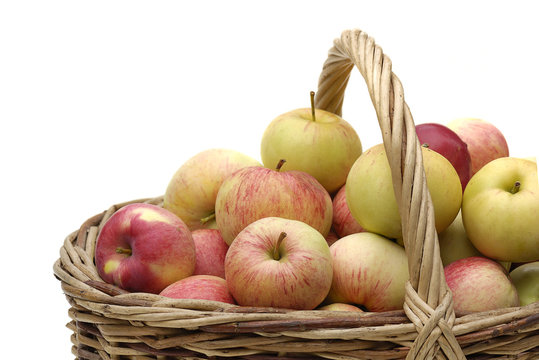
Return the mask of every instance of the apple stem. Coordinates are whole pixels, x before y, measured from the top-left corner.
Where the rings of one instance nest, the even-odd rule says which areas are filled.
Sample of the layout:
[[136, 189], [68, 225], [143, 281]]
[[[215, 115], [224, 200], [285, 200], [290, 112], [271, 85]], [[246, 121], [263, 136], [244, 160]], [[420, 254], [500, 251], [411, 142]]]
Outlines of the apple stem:
[[519, 190], [521, 184], [520, 181], [516, 181], [513, 186], [510, 192], [513, 194], [517, 193]]
[[282, 242], [282, 240], [288, 235], [284, 232], [281, 232], [278, 239], [273, 252], [273, 259], [275, 260], [279, 260], [280, 258], [279, 248]]
[[429, 148], [429, 144], [427, 143], [423, 143], [425, 144], [420, 145], [425, 148]]
[[312, 121], [314, 122], [316, 121], [315, 116], [315, 106], [314, 101], [315, 97], [315, 93], [316, 92], [312, 91], [310, 93], [311, 106], [312, 116]]
[[281, 159], [281, 161], [280, 159], [277, 165], [276, 168], [277, 171], [281, 171], [280, 170], [286, 161], [285, 159]]
[[124, 254], [129, 256], [132, 255], [132, 250], [129, 248], [123, 248], [119, 247], [116, 249], [116, 253], [120, 254]]
[[214, 219], [215, 217], [215, 212], [212, 213], [208, 216], [201, 219], [200, 220], [201, 224], [203, 225], [207, 223], [209, 221]]

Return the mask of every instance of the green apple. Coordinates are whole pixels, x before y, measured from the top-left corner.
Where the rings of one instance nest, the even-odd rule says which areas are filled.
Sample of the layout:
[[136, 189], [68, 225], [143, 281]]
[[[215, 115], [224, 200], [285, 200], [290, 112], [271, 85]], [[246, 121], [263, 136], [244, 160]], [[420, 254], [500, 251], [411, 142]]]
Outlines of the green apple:
[[438, 237], [440, 249], [440, 254], [443, 265], [445, 266], [457, 260], [468, 257], [475, 256], [483, 256], [473, 245], [469, 240], [466, 234], [462, 219], [461, 211], [459, 212], [452, 224], [442, 232], [438, 234]]
[[[360, 156], [354, 164], [349, 173], [346, 184], [346, 196], [348, 205], [353, 216], [366, 231], [377, 233], [387, 237], [397, 239], [402, 237], [401, 222], [396, 199], [394, 193], [390, 168], [383, 144], [379, 144], [370, 148]], [[423, 162], [428, 186], [434, 206], [435, 216], [435, 225], [438, 232], [443, 231], [452, 223], [460, 210], [462, 195], [462, 189], [459, 177], [455, 169], [447, 159], [435, 151], [422, 147]]]
[[462, 210], [462, 216], [465, 229], [469, 239], [476, 248], [487, 257], [503, 261], [520, 262], [527, 262], [539, 260], [539, 184], [537, 174], [537, 164], [529, 160], [509, 157], [492, 160], [476, 173], [469, 182], [463, 195]]
[[[455, 261], [464, 258], [476, 256], [483, 256], [473, 245], [467, 237], [462, 218], [462, 214], [460, 211], [457, 216], [450, 226], [438, 235], [440, 250], [440, 254], [443, 265], [446, 266]], [[508, 272], [511, 266], [511, 262], [503, 261], [498, 261]]]
[[261, 156], [264, 167], [273, 168], [280, 159], [287, 159], [282, 171], [297, 170], [308, 173], [318, 180], [331, 195], [335, 192], [345, 183], [350, 168], [362, 152], [362, 145], [356, 132], [350, 124], [335, 114], [319, 109], [302, 108], [294, 110], [281, 115], [274, 119], [265, 130], [261, 143]]
[[523, 306], [539, 301], [539, 260], [534, 262], [526, 263], [519, 266], [510, 272], [510, 278], [515, 285], [519, 296], [521, 306]]

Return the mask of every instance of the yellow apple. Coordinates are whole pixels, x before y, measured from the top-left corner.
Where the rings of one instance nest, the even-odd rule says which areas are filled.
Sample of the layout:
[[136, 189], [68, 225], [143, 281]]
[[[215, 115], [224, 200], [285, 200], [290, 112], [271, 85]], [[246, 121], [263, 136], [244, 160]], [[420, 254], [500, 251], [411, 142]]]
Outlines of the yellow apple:
[[[346, 184], [346, 196], [348, 205], [353, 216], [366, 231], [377, 233], [390, 238], [398, 238], [402, 237], [401, 221], [393, 188], [390, 168], [383, 144], [378, 144], [363, 153], [354, 164], [349, 173]], [[460, 210], [462, 195], [462, 189], [459, 177], [455, 169], [447, 159], [435, 151], [422, 147], [423, 159], [427, 182], [433, 203], [435, 214], [435, 225], [438, 232], [443, 231], [452, 223]]]
[[511, 157], [505, 157], [491, 161], [478, 171], [471, 179], [464, 192], [462, 206], [462, 216], [467, 235], [474, 246], [483, 254], [488, 257], [499, 260], [515, 262], [527, 262], [539, 260], [539, 185], [537, 171], [537, 164], [529, 160]]
[[510, 272], [509, 275], [516, 287], [518, 293], [521, 307], [538, 301], [539, 301], [539, 261], [531, 262], [520, 265]]
[[353, 127], [339, 116], [323, 110], [316, 109], [313, 116], [312, 109], [304, 108], [295, 110], [281, 115], [274, 119], [265, 130], [261, 144], [261, 156], [264, 166], [272, 168], [277, 164], [280, 159], [287, 159], [282, 170], [298, 170], [311, 174], [331, 194], [337, 191], [345, 182], [350, 168], [362, 152], [362, 146], [359, 138]]

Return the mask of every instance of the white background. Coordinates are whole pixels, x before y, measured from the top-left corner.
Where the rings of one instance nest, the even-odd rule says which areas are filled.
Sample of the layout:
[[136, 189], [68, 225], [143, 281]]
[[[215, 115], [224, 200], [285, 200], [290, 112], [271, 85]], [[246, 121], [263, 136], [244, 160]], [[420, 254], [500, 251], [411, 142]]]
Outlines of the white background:
[[[4, 1], [0, 7], [0, 108], [1, 274], [2, 327], [9, 336], [2, 338], [4, 356], [9, 348], [19, 358], [71, 359], [66, 301], [51, 269], [66, 235], [91, 216], [118, 202], [163, 194], [171, 176], [183, 162], [200, 151], [214, 147], [233, 148], [259, 159], [260, 138], [267, 124], [277, 115], [295, 108], [309, 106], [309, 90], [316, 90], [320, 70], [334, 38], [347, 28], [359, 28], [372, 35], [393, 61], [393, 71], [400, 77], [416, 123], [445, 122], [458, 117], [480, 117], [493, 123], [505, 134], [512, 156], [537, 156], [539, 57], [537, 12], [530, 1], [418, 2], [360, 1], [275, 1], [268, 2], [224, 1], [160, 1]], [[343, 117], [357, 129], [365, 149], [382, 141], [363, 80], [355, 70], [346, 93]]]

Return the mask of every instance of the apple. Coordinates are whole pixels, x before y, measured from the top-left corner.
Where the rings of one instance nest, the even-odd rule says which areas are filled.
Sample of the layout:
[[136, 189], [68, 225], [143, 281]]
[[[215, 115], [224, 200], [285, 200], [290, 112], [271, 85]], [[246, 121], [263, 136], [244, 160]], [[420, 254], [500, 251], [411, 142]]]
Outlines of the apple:
[[224, 179], [237, 170], [249, 166], [262, 166], [257, 160], [234, 150], [226, 149], [209, 149], [196, 154], [184, 163], [175, 173], [169, 183], [164, 194], [163, 207], [180, 217], [188, 226], [192, 230], [204, 228], [216, 228], [214, 212], [217, 193]]
[[442, 232], [438, 234], [438, 239], [439, 243], [441, 260], [443, 265], [446, 266], [455, 261], [464, 258], [475, 256], [483, 256], [473, 245], [468, 238], [462, 220], [462, 214], [460, 211], [452, 224]]
[[330, 247], [333, 263], [333, 275], [332, 286], [325, 302], [326, 304], [335, 303], [350, 303], [364, 306], [369, 311], [375, 312], [402, 309], [404, 303], [405, 285], [409, 278], [408, 263], [404, 248], [392, 241], [377, 234], [366, 232], [360, 232], [341, 238]]
[[225, 277], [224, 262], [228, 248], [228, 246], [223, 239], [219, 230], [215, 229], [200, 229], [192, 231], [192, 235], [195, 246], [196, 254], [196, 265], [193, 275], [213, 275], [223, 278]]
[[334, 197], [332, 201], [333, 207], [333, 228], [339, 237], [343, 237], [351, 234], [361, 232], [365, 230], [361, 226], [355, 219], [352, 215], [346, 201], [346, 187], [344, 184], [339, 190]]
[[159, 295], [171, 298], [180, 299], [196, 299], [218, 301], [231, 304], [235, 304], [235, 301], [228, 289], [226, 280], [220, 277], [211, 275], [193, 275], [175, 282], [163, 289]]
[[444, 272], [447, 284], [452, 292], [455, 311], [463, 313], [472, 312], [494, 310], [499, 308], [503, 308], [519, 306], [519, 300], [517, 291], [506, 270], [498, 263], [490, 259], [483, 257], [468, 257], [453, 262], [444, 268]]
[[326, 238], [326, 243], [327, 241], [329, 247], [331, 245], [335, 242], [340, 238], [334, 230], [335, 229], [331, 228], [328, 234], [325, 238]]
[[225, 261], [226, 280], [231, 293], [239, 305], [246, 306], [276, 307], [303, 310], [311, 310], [317, 307], [325, 298], [330, 288], [332, 279], [332, 264], [331, 255], [326, 240], [317, 230], [303, 222], [276, 217], [267, 217], [253, 222], [240, 232], [230, 246]]
[[105, 282], [110, 283], [131, 292], [145, 292], [157, 294], [167, 286], [176, 281], [192, 275], [195, 268], [195, 247], [190, 230], [182, 220], [167, 210], [151, 204], [135, 203], [123, 207], [114, 213], [106, 222], [98, 235], [95, 252], [95, 261], [98, 274]]
[[465, 142], [453, 131], [444, 125], [436, 123], [424, 123], [416, 125], [416, 133], [421, 144], [443, 155], [454, 167], [460, 179], [463, 192], [471, 176], [471, 158]]
[[466, 233], [472, 244], [485, 256], [498, 260], [514, 262], [529, 262], [539, 260], [539, 185], [537, 173], [537, 164], [529, 160], [510, 157], [504, 157], [492, 161], [487, 164], [472, 177], [465, 190], [462, 203], [462, 217]]
[[471, 158], [471, 174], [472, 176], [481, 168], [486, 164], [495, 159], [509, 156], [509, 149], [505, 137], [499, 129], [491, 123], [482, 119], [472, 118], [463, 118], [450, 121], [446, 126], [454, 131], [466, 144]]
[[[464, 258], [475, 256], [484, 256], [473, 245], [467, 237], [462, 218], [462, 212], [459, 212], [457, 216], [451, 225], [438, 235], [440, 254], [443, 266], [446, 266], [455, 261]], [[507, 272], [511, 267], [511, 262], [497, 260]]]
[[534, 262], [526, 263], [518, 266], [509, 273], [509, 275], [517, 290], [520, 302], [520, 306], [524, 306], [539, 301], [539, 260]]
[[325, 305], [318, 308], [317, 307], [318, 310], [337, 311], [347, 311], [358, 312], [362, 312], [364, 311], [360, 308], [354, 305], [342, 303], [333, 303], [331, 304]]
[[[273, 167], [281, 159], [287, 160], [282, 170], [296, 170], [309, 173], [318, 180], [331, 195], [345, 183], [347, 175], [352, 165], [362, 152], [362, 146], [359, 138], [353, 127], [339, 116], [327, 111], [319, 109], [314, 109], [314, 99], [311, 108], [297, 109], [283, 114], [274, 119], [268, 126], [263, 135], [261, 143], [261, 156], [264, 166]], [[314, 96], [314, 92], [311, 92], [311, 100]]]
[[[397, 239], [402, 237], [401, 221], [396, 199], [394, 193], [390, 167], [383, 144], [379, 144], [370, 148], [359, 157], [351, 169], [346, 182], [346, 195], [347, 203], [353, 216], [366, 231], [377, 233], [389, 238]], [[440, 232], [444, 230], [453, 222], [461, 207], [462, 191], [460, 180], [456, 171], [449, 161], [438, 153], [427, 148], [421, 147], [427, 183], [434, 207], [436, 231]]]
[[284, 161], [280, 161], [275, 170], [262, 167], [248, 167], [239, 170], [225, 180], [218, 191], [216, 202], [216, 221], [225, 242], [230, 245], [238, 233], [251, 223], [261, 218], [273, 216], [302, 221], [310, 225], [320, 232], [324, 237], [328, 235], [332, 221], [332, 203], [330, 195], [314, 177], [302, 171], [279, 171]]

